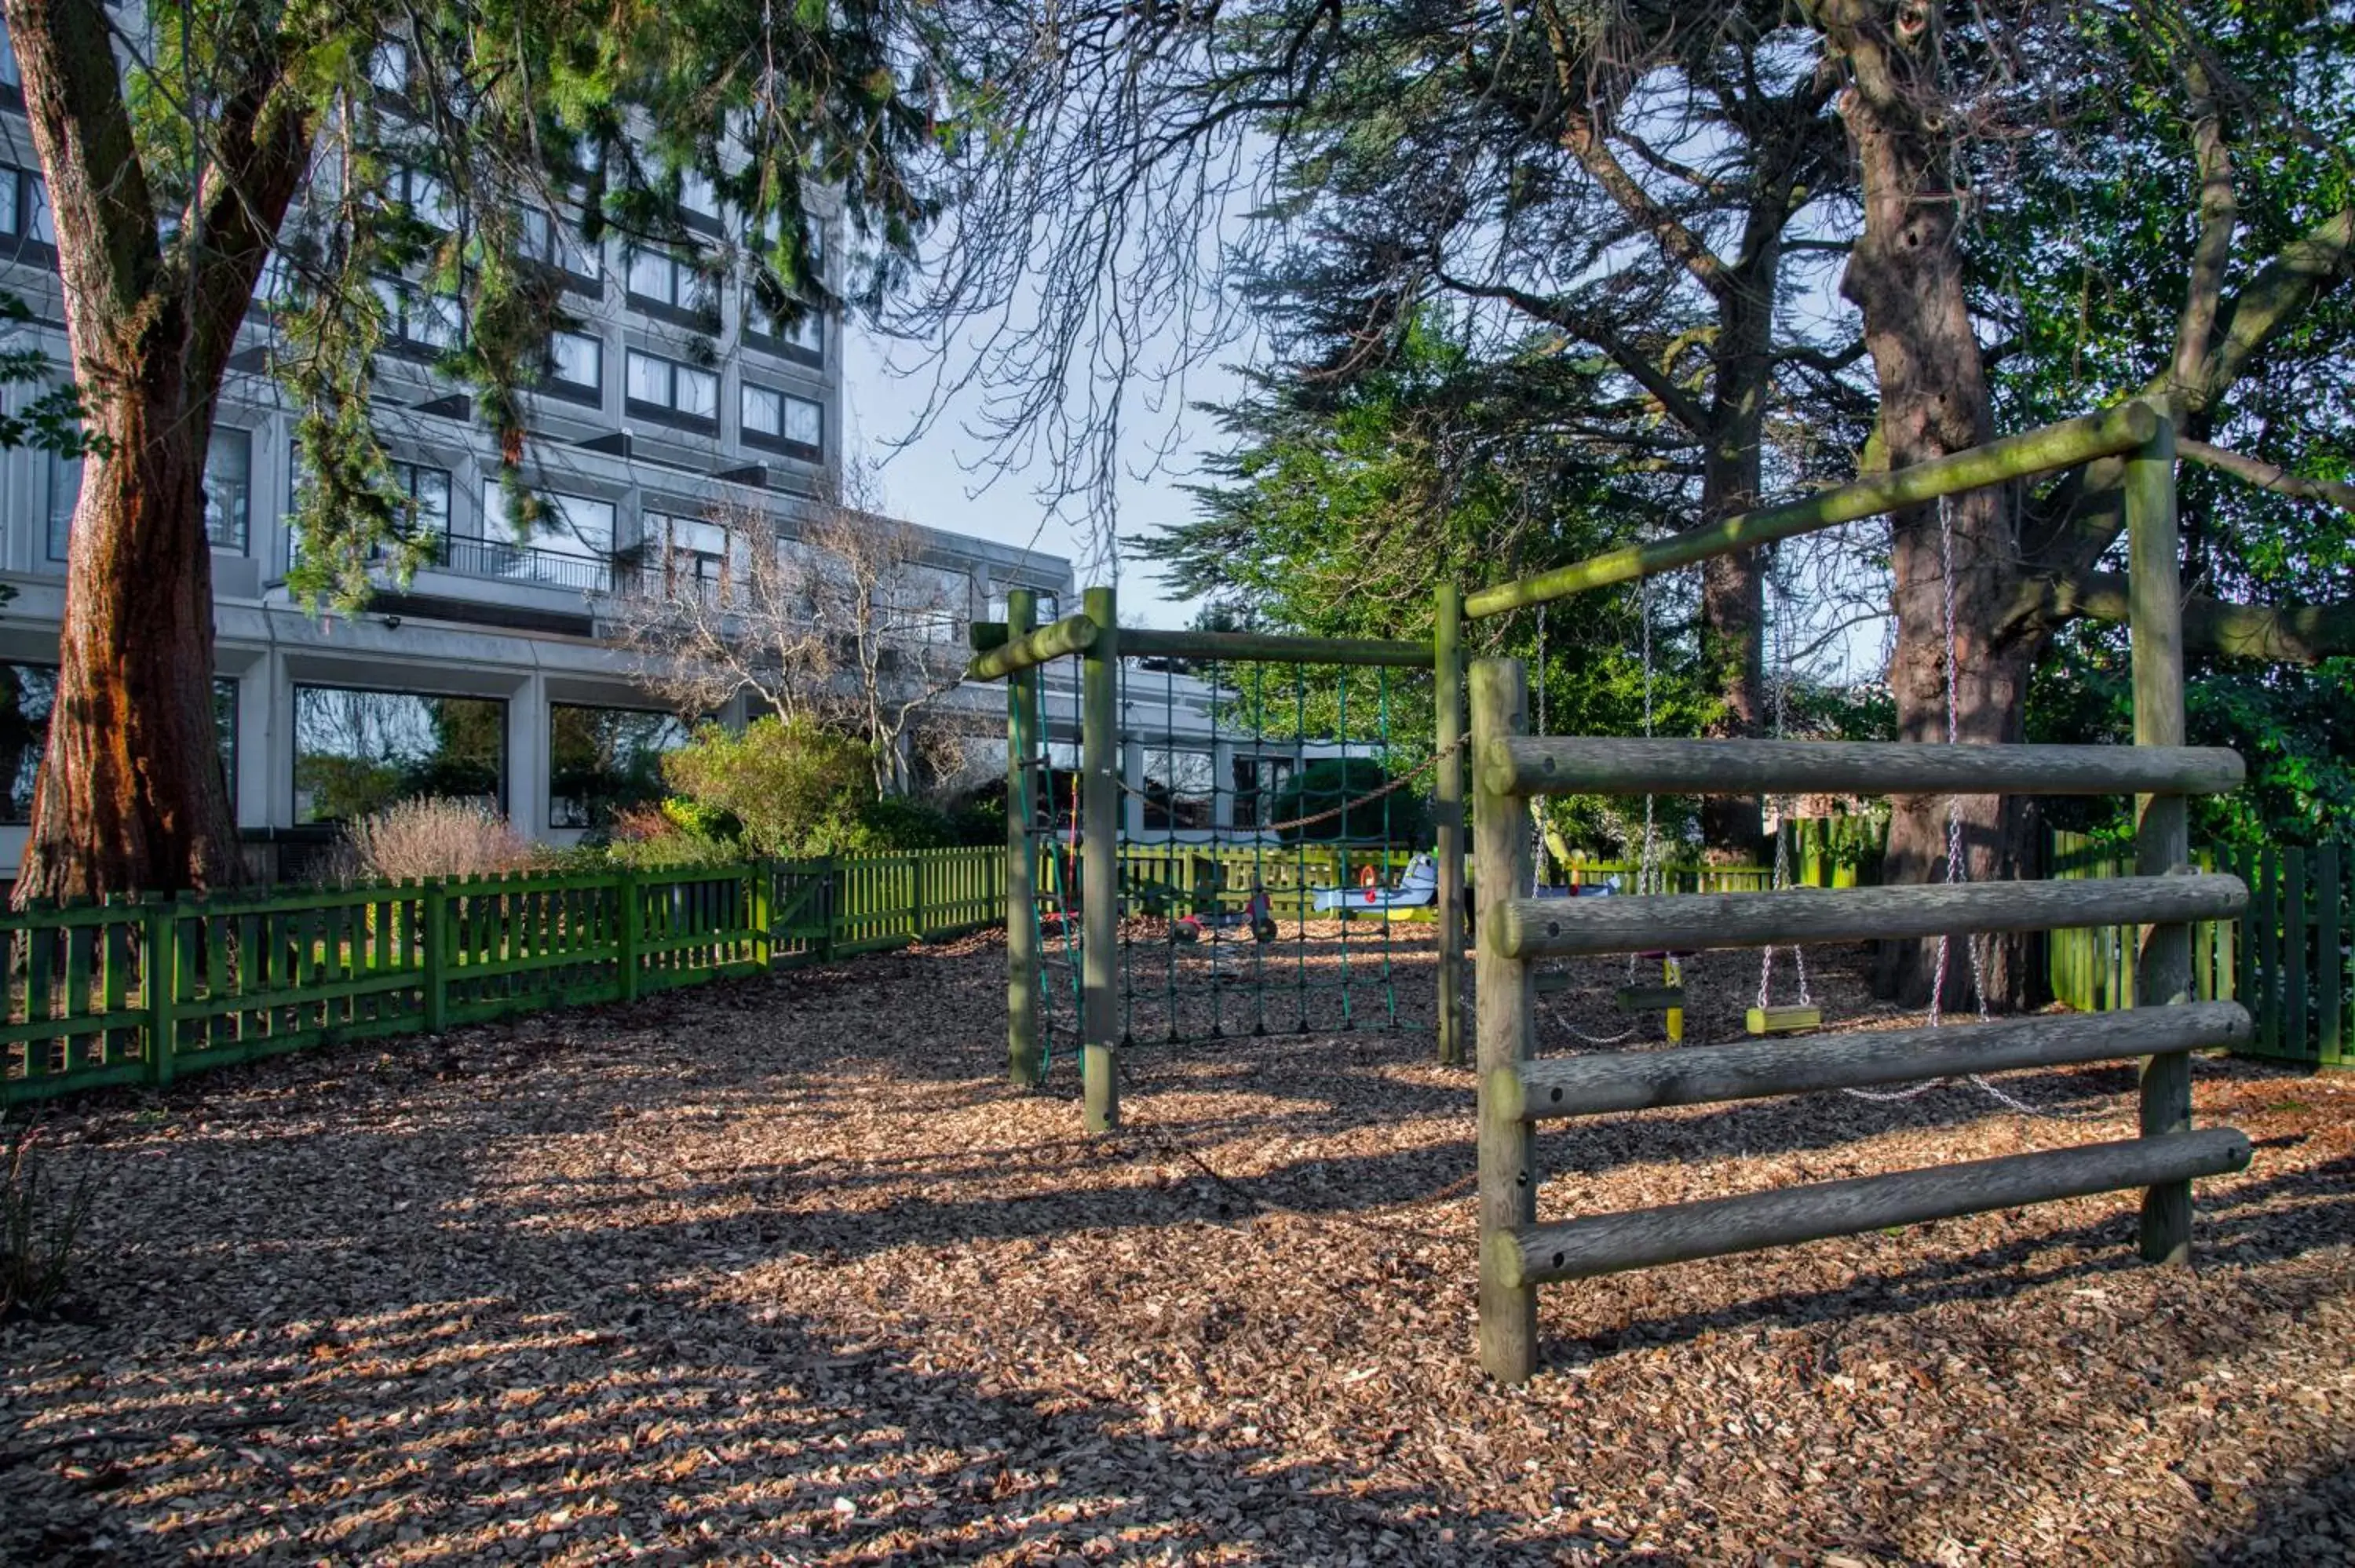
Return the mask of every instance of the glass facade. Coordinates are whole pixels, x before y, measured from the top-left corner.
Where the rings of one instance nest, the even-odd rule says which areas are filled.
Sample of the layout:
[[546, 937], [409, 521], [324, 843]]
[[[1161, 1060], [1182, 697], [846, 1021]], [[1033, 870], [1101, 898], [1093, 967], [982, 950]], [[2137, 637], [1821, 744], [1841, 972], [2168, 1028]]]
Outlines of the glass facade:
[[506, 705], [503, 700], [301, 684], [294, 687], [294, 821], [305, 824], [347, 821], [413, 797], [451, 798], [501, 808], [505, 782]]
[[554, 829], [587, 829], [607, 826], [617, 810], [660, 800], [665, 792], [660, 768], [660, 757], [688, 739], [687, 726], [668, 713], [559, 704], [549, 709], [549, 826]]

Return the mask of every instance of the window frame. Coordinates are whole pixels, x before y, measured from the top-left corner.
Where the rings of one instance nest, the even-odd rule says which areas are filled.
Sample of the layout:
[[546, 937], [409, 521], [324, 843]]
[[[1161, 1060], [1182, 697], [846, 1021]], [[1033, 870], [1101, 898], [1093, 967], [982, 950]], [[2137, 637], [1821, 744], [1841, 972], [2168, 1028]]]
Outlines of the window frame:
[[[675, 714], [658, 707], [642, 707], [615, 704], [550, 700], [546, 705], [547, 719], [543, 750], [546, 777], [544, 780], [544, 828], [549, 832], [590, 831], [602, 825], [594, 820], [594, 809], [585, 809], [576, 813], [581, 820], [559, 820], [557, 786], [557, 715], [561, 710], [645, 715], [677, 726], [681, 745], [691, 736], [690, 726]], [[570, 803], [574, 798], [563, 797]]]
[[[346, 692], [368, 695], [410, 698], [424, 701], [458, 701], [491, 704], [500, 710], [497, 780], [493, 798], [496, 808], [503, 817], [508, 814], [513, 762], [509, 731], [512, 699], [505, 696], [485, 696], [473, 694], [409, 690], [393, 687], [298, 680], [292, 683], [293, 712], [289, 723], [288, 765], [293, 790], [292, 808], [297, 827], [332, 826], [352, 819], [334, 817], [304, 816], [300, 795], [299, 769], [304, 755], [301, 740], [302, 695], [306, 691]], [[464, 800], [477, 797], [440, 797]]]
[[[764, 383], [740, 379], [738, 433], [741, 445], [783, 453], [809, 462], [822, 464], [825, 460], [825, 405], [818, 400]], [[817, 411], [819, 440], [815, 444], [795, 440], [787, 432], [789, 408], [794, 402], [808, 406]], [[773, 433], [759, 429], [746, 417], [747, 403], [755, 394], [776, 397], [778, 429]]]
[[[716, 436], [719, 431], [719, 407], [722, 379], [720, 373], [625, 344], [623, 386], [623, 409], [625, 416]], [[702, 415], [679, 407], [678, 396], [682, 376], [701, 376], [709, 386], [710, 413]], [[641, 363], [659, 368], [667, 394], [666, 400], [657, 402], [639, 397], [634, 387], [634, 376]]]
[[[254, 430], [249, 428], [216, 423], [209, 435], [201, 482], [206, 517], [206, 537], [210, 547], [216, 552], [241, 556], [248, 553], [250, 546], [254, 471], [253, 465]], [[231, 543], [214, 536], [211, 515], [214, 510], [212, 471], [215, 450], [226, 436], [238, 438], [242, 447], [244, 471]]]
[[[628, 244], [623, 247], [622, 279], [625, 301], [631, 308], [648, 317], [708, 332], [717, 330], [720, 317], [719, 281], [701, 260], [684, 258], [665, 247]], [[665, 291], [657, 295], [642, 292], [638, 287], [638, 268], [647, 262], [665, 268]]]
[[[538, 388], [544, 394], [601, 408], [603, 403], [602, 379], [605, 340], [602, 334], [559, 328], [550, 332], [547, 366]], [[558, 341], [568, 339], [591, 345], [594, 351], [596, 382], [592, 385], [567, 379], [559, 373], [559, 361], [554, 351]]]

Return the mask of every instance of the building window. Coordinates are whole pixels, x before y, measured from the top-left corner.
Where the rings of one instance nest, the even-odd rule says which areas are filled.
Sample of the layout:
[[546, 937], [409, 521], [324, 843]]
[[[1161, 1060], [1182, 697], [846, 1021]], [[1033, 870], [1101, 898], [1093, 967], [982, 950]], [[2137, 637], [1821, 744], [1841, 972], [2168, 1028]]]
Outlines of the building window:
[[498, 810], [503, 793], [506, 750], [506, 704], [502, 700], [442, 696], [298, 684], [294, 690], [294, 815], [299, 823], [336, 822], [364, 816], [404, 799], [421, 797], [456, 799]]
[[549, 826], [558, 829], [585, 829], [607, 826], [618, 810], [660, 800], [666, 792], [660, 768], [661, 756], [687, 742], [689, 731], [679, 719], [664, 713], [557, 704], [549, 709]]
[[613, 503], [593, 498], [550, 493], [537, 493], [538, 514], [526, 543], [515, 526], [513, 502], [497, 479], [483, 482], [483, 547], [489, 556], [485, 574], [602, 591], [609, 585], [616, 515]]
[[406, 94], [409, 86], [410, 58], [407, 44], [400, 41], [389, 40], [379, 44], [368, 58], [368, 76], [370, 83], [380, 91], [397, 96]]
[[714, 373], [633, 349], [626, 352], [625, 409], [632, 415], [716, 429], [719, 378]]
[[68, 458], [51, 452], [48, 463], [47, 545], [49, 559], [62, 562], [68, 558], [71, 521], [77, 505], [83, 472], [83, 461], [79, 457]]
[[395, 484], [412, 506], [411, 532], [414, 536], [447, 538], [450, 529], [452, 477], [448, 471], [410, 462], [394, 461], [389, 465]]
[[1293, 757], [1257, 757], [1238, 755], [1231, 759], [1232, 783], [1232, 824], [1238, 828], [1254, 828], [1273, 820], [1265, 806], [1288, 783], [1295, 768]]
[[457, 206], [446, 183], [434, 174], [409, 165], [396, 165], [388, 175], [385, 188], [385, 202], [414, 219], [443, 232], [453, 231], [457, 228]]
[[651, 511], [643, 514], [642, 529], [647, 558], [641, 567], [640, 593], [658, 593], [666, 599], [692, 595], [708, 603], [723, 603], [730, 590], [731, 553], [728, 531], [722, 525], [697, 518]]
[[1212, 757], [1206, 751], [1149, 749], [1145, 752], [1143, 824], [1146, 829], [1203, 830], [1214, 826]]
[[251, 433], [246, 430], [216, 426], [211, 435], [204, 477], [204, 510], [207, 537], [215, 548], [242, 553], [247, 548], [251, 490]]
[[555, 331], [549, 336], [547, 389], [579, 401], [602, 402], [602, 341], [595, 336], [566, 331]]
[[690, 169], [681, 172], [678, 201], [685, 221], [694, 226], [717, 230], [719, 227], [720, 203], [711, 179], [701, 172]]
[[702, 326], [709, 326], [718, 311], [712, 279], [694, 260], [682, 259], [666, 251], [632, 247], [625, 250], [625, 290], [632, 306], [655, 316]]
[[5, 21], [0, 21], [0, 87], [10, 90], [21, 101], [21, 72]]
[[[6, 789], [5, 802], [0, 802], [0, 822], [19, 825], [28, 822], [38, 769], [46, 747], [48, 727], [54, 705], [58, 670], [52, 665], [0, 662], [0, 787]], [[235, 679], [220, 678], [213, 682], [216, 739], [233, 811], [236, 804], [236, 724], [239, 685]]]
[[48, 726], [55, 697], [57, 670], [51, 665], [0, 663], [0, 782], [7, 789], [5, 822], [18, 824], [28, 822], [39, 765], [45, 749]]
[[820, 366], [825, 363], [825, 311], [815, 303], [802, 303], [792, 319], [754, 303], [753, 307], [759, 324], [754, 334], [776, 345], [793, 358]]
[[823, 407], [815, 401], [747, 382], [741, 387], [740, 416], [742, 439], [747, 444], [768, 447], [820, 461], [823, 452]]
[[55, 233], [43, 177], [28, 170], [0, 166], [0, 235], [54, 248]]
[[592, 281], [602, 278], [602, 261], [599, 248], [584, 239], [568, 222], [538, 209], [527, 208], [522, 215], [522, 252], [527, 258], [558, 270], [577, 280]]
[[433, 354], [455, 347], [461, 340], [462, 304], [454, 296], [431, 292], [397, 280], [377, 278], [372, 284], [383, 312], [385, 336], [394, 347]]

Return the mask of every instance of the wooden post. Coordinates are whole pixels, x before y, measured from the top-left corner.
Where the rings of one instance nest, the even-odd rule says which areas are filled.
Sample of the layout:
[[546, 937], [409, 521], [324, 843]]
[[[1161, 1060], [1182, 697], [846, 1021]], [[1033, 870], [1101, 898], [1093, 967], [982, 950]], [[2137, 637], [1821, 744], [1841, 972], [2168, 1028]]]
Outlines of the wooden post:
[[1462, 1065], [1465, 1060], [1462, 1036], [1465, 859], [1464, 767], [1461, 747], [1463, 718], [1463, 667], [1461, 658], [1461, 591], [1454, 583], [1442, 583], [1437, 590], [1433, 649], [1436, 764], [1435, 853], [1437, 861], [1437, 1060], [1444, 1065]]
[[620, 999], [634, 1001], [640, 994], [639, 958], [642, 940], [642, 913], [639, 885], [634, 872], [625, 866], [618, 873], [616, 895], [621, 906], [617, 961]]
[[[1535, 1289], [1519, 1280], [1517, 1232], [1535, 1223], [1531, 1130], [1515, 1107], [1518, 1065], [1531, 1055], [1533, 1001], [1529, 966], [1503, 948], [1493, 908], [1529, 882], [1531, 852], [1521, 801], [1488, 791], [1476, 771], [1472, 826], [1476, 856], [1476, 883], [1486, 903], [1476, 927], [1476, 995], [1478, 1087], [1479, 1353], [1484, 1369], [1506, 1384], [1525, 1382], [1536, 1370]], [[1520, 733], [1526, 721], [1527, 670], [1518, 661], [1480, 660], [1470, 666], [1471, 727], [1476, 752], [1495, 739]]]
[[440, 1033], [447, 1028], [447, 958], [450, 951], [447, 894], [442, 881], [430, 878], [421, 889], [422, 922], [422, 978], [424, 1030], [430, 1033]]
[[752, 935], [752, 959], [764, 970], [773, 964], [774, 950], [774, 935], [773, 926], [775, 862], [762, 856], [752, 863], [751, 872], [749, 923]]
[[[170, 1084], [175, 1078], [181, 966], [176, 902], [160, 899], [148, 905], [146, 917], [144, 991], [149, 1020], [146, 1055], [147, 1082], [157, 1086]], [[28, 1043], [28, 1055], [35, 1046]]]
[[2317, 852], [2318, 1032], [2317, 1058], [2322, 1066], [2347, 1065], [2345, 960], [2341, 956], [2345, 883], [2340, 847], [2334, 843], [2319, 846]]
[[1082, 670], [1082, 1080], [1085, 1128], [1092, 1132], [1108, 1131], [1118, 1126], [1117, 986], [1119, 897], [1118, 827], [1121, 816], [1120, 782], [1123, 751], [1118, 732], [1118, 654], [1115, 591], [1108, 588], [1091, 588], [1084, 592], [1084, 611], [1099, 630], [1085, 653]]
[[[1006, 892], [1009, 1081], [1017, 1086], [1036, 1086], [1043, 1078], [1038, 1009], [1039, 952], [1034, 859], [1030, 833], [1035, 815], [1034, 782], [1039, 746], [1034, 733], [1040, 679], [1033, 667], [1012, 673], [1008, 681], [1008, 757], [1007, 779], [1007, 834], [1005, 870]], [[1007, 593], [1008, 640], [1026, 637], [1036, 625], [1036, 596], [1031, 589], [1013, 589]]]
[[[2134, 742], [2138, 747], [2181, 747], [2185, 735], [2179, 544], [2174, 478], [2175, 438], [2172, 423], [2162, 416], [2153, 435], [2126, 462], [2125, 504], [2129, 539], [2131, 662], [2134, 688]], [[2190, 1000], [2190, 927], [2169, 922], [2143, 927], [2136, 972], [2136, 1005], [2162, 1006]], [[2143, 1063], [2140, 1086], [2140, 1132], [2150, 1139], [2190, 1130], [2190, 1063], [2187, 1052], [2151, 1055]], [[2137, 796], [2137, 869], [2143, 875], [2162, 875], [2190, 860], [2187, 804], [2178, 793]], [[2145, 1192], [2140, 1220], [2140, 1252], [2147, 1262], [2188, 1262], [2190, 1255], [2191, 1196], [2188, 1179], [2152, 1184]]]

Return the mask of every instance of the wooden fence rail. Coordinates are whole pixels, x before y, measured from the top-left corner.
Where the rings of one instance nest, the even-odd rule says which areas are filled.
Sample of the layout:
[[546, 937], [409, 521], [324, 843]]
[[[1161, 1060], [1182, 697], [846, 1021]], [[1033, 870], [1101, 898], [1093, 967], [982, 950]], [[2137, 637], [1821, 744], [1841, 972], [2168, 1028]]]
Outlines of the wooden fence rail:
[[1004, 909], [1004, 853], [994, 848], [956, 848], [812, 863], [759, 862], [719, 868], [518, 874], [193, 899], [123, 901], [0, 914], [0, 1107], [110, 1085], [168, 1083], [181, 1075], [341, 1041], [424, 1031], [549, 1007], [631, 1000], [667, 990], [956, 935], [996, 923]]

